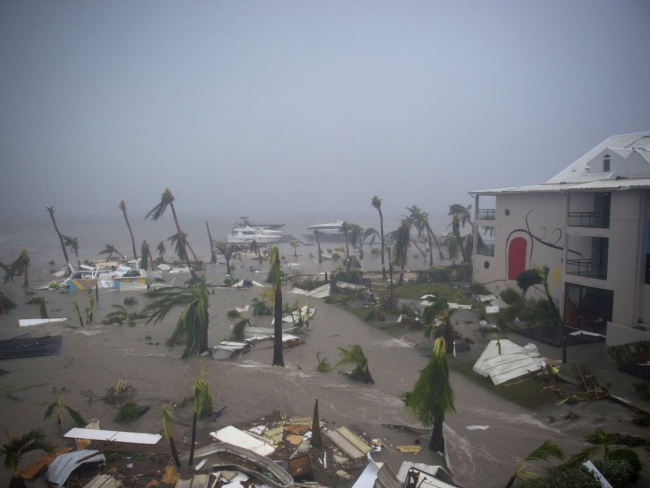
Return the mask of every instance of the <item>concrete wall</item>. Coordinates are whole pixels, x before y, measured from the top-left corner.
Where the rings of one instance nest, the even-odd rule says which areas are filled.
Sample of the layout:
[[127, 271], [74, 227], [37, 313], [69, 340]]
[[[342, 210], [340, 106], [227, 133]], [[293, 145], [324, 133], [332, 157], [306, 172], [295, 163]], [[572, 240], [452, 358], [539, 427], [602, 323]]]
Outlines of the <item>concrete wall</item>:
[[650, 340], [650, 333], [638, 330], [608, 322], [607, 325], [606, 344], [607, 346], [625, 344], [638, 341], [646, 341]]

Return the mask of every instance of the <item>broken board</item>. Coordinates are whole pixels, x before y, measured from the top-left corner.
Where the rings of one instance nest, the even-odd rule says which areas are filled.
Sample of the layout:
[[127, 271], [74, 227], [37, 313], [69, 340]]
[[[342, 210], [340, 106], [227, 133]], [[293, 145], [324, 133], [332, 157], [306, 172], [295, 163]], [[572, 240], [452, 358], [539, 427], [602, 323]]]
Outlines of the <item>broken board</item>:
[[21, 471], [20, 474], [23, 479], [28, 480], [33, 480], [53, 462], [59, 455], [68, 453], [72, 451], [71, 447], [66, 448], [58, 449], [52, 453], [44, 455]]
[[158, 443], [162, 439], [162, 435], [158, 434], [138, 433], [91, 429], [79, 428], [73, 428], [63, 436], [67, 438], [82, 439], [137, 444], [153, 445]]
[[364, 453], [337, 431], [327, 432], [326, 436], [340, 449], [350, 458], [353, 460], [362, 459], [365, 455]]

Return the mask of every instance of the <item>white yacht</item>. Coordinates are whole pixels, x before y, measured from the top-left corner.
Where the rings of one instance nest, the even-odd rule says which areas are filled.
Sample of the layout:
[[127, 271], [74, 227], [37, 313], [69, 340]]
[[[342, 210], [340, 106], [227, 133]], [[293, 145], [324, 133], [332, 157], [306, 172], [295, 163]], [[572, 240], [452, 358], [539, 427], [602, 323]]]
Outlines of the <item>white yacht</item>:
[[227, 243], [249, 243], [254, 240], [259, 244], [265, 244], [278, 242], [283, 236], [283, 232], [279, 230], [275, 230], [249, 227], [250, 226], [240, 227], [233, 228], [232, 233], [227, 235]]
[[342, 227], [344, 222], [340, 220], [332, 223], [320, 224], [315, 225], [307, 227], [306, 229], [313, 232], [317, 230], [321, 235], [339, 235], [342, 231]]

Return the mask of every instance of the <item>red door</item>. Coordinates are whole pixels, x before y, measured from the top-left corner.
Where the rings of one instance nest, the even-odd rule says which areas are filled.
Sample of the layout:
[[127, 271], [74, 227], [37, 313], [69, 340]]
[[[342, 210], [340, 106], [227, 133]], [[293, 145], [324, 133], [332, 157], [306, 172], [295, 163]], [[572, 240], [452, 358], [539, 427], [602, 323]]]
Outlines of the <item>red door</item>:
[[510, 242], [508, 252], [508, 280], [516, 280], [518, 275], [526, 269], [526, 263], [527, 241], [521, 237], [516, 237]]

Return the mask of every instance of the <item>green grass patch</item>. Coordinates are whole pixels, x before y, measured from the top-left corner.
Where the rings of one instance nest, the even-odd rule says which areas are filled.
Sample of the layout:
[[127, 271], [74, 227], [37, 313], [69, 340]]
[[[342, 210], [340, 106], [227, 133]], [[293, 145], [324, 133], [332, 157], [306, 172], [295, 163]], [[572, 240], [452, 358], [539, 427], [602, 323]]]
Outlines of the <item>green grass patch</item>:
[[469, 359], [449, 357], [448, 362], [450, 369], [459, 373], [478, 385], [505, 399], [530, 410], [537, 410], [545, 405], [558, 400], [558, 395], [549, 390], [543, 390], [541, 381], [531, 377], [526, 377], [525, 381], [521, 381], [523, 378], [513, 380], [513, 384], [507, 385], [494, 385], [490, 377], [486, 378], [474, 372], [472, 368], [476, 360], [475, 358]]

